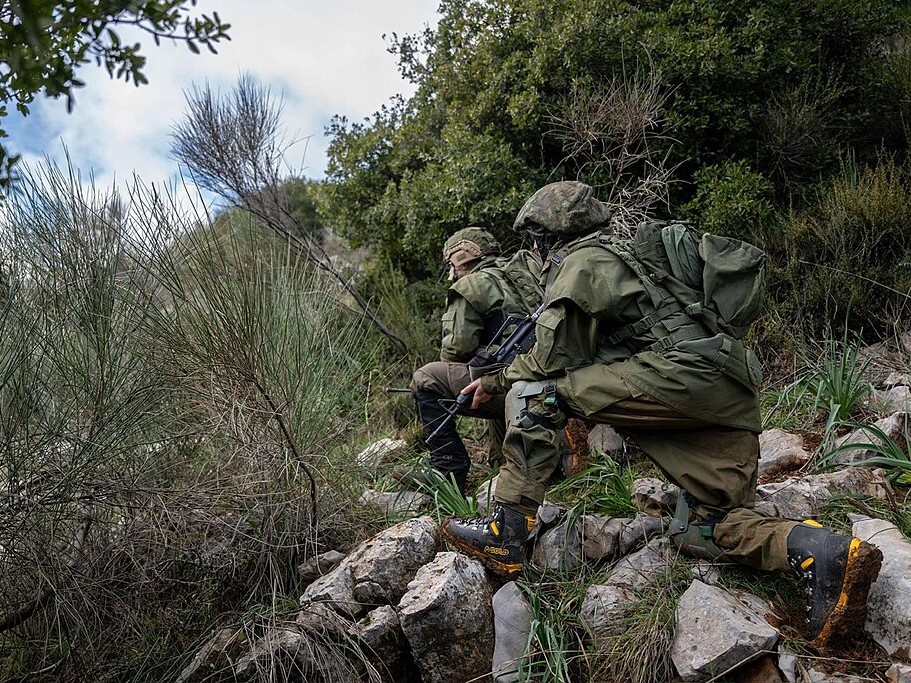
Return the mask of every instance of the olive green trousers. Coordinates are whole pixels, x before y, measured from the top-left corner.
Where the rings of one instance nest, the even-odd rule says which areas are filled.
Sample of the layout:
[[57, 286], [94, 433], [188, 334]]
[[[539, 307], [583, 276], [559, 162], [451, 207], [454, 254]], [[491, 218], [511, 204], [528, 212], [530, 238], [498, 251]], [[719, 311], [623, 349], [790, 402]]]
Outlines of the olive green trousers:
[[[695, 498], [694, 521], [714, 521], [714, 541], [729, 559], [753, 567], [768, 570], [787, 569], [787, 536], [798, 522], [765, 516], [753, 510], [759, 453], [758, 436], [751, 431], [715, 425], [689, 417], [667, 407], [628, 384], [617, 374], [609, 386], [600, 386], [600, 406], [594, 413], [583, 399], [574, 395], [565, 377], [548, 382], [517, 382], [506, 396], [507, 431], [502, 451], [506, 461], [500, 471], [495, 496], [498, 501], [532, 516], [544, 498], [546, 484], [560, 461], [559, 433], [569, 416], [580, 416], [591, 421], [615, 426], [634, 439], [670, 480]], [[604, 405], [604, 393], [609, 393], [612, 399]]]
[[[435, 361], [421, 367], [413, 373], [410, 389], [412, 393], [423, 392], [433, 393], [444, 399], [454, 400], [471, 381], [467, 364], [442, 361]], [[504, 416], [505, 410], [505, 396], [500, 395], [481, 405], [475, 410], [468, 410], [465, 415], [487, 419], [489, 441], [488, 464], [493, 467], [499, 466], [503, 463], [502, 446], [506, 429]]]

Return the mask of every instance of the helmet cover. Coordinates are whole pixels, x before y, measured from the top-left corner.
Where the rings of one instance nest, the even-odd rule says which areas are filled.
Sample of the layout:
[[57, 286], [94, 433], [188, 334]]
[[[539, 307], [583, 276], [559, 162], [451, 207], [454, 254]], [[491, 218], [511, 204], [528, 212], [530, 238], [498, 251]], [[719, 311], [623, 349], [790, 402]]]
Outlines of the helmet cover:
[[559, 181], [545, 186], [536, 191], [526, 202], [520, 210], [514, 224], [514, 229], [521, 231], [542, 232], [557, 234], [572, 234], [588, 231], [607, 222], [610, 217], [610, 212], [607, 205], [595, 198], [593, 187], [578, 181]]
[[443, 249], [443, 259], [455, 268], [479, 259], [483, 256], [493, 254], [499, 254], [500, 246], [496, 239], [485, 229], [477, 227], [468, 227], [454, 233], [445, 243]]

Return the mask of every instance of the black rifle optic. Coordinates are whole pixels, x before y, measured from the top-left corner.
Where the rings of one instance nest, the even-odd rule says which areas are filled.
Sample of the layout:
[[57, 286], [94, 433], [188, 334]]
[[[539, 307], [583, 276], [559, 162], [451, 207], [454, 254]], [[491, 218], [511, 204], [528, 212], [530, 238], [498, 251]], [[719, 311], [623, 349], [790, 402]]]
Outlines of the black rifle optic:
[[[504, 341], [495, 352], [491, 353], [488, 348], [480, 352], [467, 363], [468, 367], [476, 370], [470, 371], [473, 378], [492, 372], [508, 365], [519, 355], [526, 353], [532, 348], [535, 342], [535, 323], [548, 305], [543, 303], [532, 314], [525, 318], [507, 317], [493, 339], [497, 340], [509, 326], [516, 325], [515, 329]], [[474, 392], [460, 395], [445, 408], [447, 415], [426, 440], [433, 440], [459, 416], [468, 410], [473, 400]]]

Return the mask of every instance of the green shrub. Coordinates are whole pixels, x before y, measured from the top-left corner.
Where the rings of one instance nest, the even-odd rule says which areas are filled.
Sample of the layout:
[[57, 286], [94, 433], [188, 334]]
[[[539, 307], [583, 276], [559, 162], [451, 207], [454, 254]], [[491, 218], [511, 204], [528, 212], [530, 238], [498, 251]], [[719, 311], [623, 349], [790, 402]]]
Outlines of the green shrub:
[[771, 182], [760, 173], [753, 171], [745, 161], [731, 161], [702, 168], [695, 174], [696, 194], [693, 200], [683, 208], [683, 213], [693, 218], [701, 231], [740, 238], [755, 244], [761, 248], [766, 248], [769, 231], [775, 220], [775, 211], [772, 201], [774, 189]]
[[334, 460], [362, 407], [361, 379], [369, 374], [376, 351], [366, 340], [364, 320], [350, 313], [322, 279], [289, 260], [285, 248], [249, 250], [248, 221], [202, 224], [172, 210], [172, 199], [138, 186], [128, 200], [82, 188], [75, 174], [52, 169], [42, 177], [26, 178], [0, 214], [0, 245], [6, 257], [0, 317], [0, 607], [3, 651], [22, 655], [0, 659], [0, 678], [18, 678], [51, 665], [58, 680], [174, 680], [214, 624], [252, 604], [283, 605], [299, 596], [298, 564], [326, 545], [355, 542], [364, 531], [353, 523], [350, 463]]
[[412, 370], [429, 361], [438, 359], [441, 336], [441, 317], [444, 307], [446, 292], [450, 283], [442, 277], [443, 265], [439, 258], [439, 277], [408, 283], [404, 275], [387, 260], [368, 261], [365, 271], [358, 283], [365, 295], [375, 302], [378, 311], [386, 322], [405, 342], [408, 347], [408, 356], [402, 369], [402, 381], [409, 378]]
[[841, 176], [823, 185], [816, 205], [806, 211], [793, 213], [782, 228], [782, 239], [770, 245], [772, 272], [772, 290], [783, 314], [791, 319], [809, 322], [811, 331], [819, 335], [831, 319], [846, 318], [852, 328], [881, 336], [897, 321], [908, 316], [911, 291], [911, 192], [909, 165], [883, 155], [877, 164], [865, 168], [847, 162]]

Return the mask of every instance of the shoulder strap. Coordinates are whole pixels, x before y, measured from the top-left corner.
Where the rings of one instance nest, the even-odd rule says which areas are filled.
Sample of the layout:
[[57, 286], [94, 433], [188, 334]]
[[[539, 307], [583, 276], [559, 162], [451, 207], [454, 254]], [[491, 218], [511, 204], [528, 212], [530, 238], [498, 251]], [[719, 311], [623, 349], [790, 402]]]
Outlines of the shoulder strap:
[[663, 336], [657, 341], [641, 350], [659, 352], [667, 349], [681, 341], [706, 337], [705, 328], [693, 318], [701, 312], [701, 304], [683, 305], [673, 294], [660, 284], [668, 275], [664, 270], [650, 270], [635, 254], [629, 244], [607, 239], [602, 241], [602, 246], [621, 258], [638, 277], [655, 308], [653, 312], [636, 321], [623, 327], [603, 339], [608, 346], [616, 346], [651, 330], [654, 326], [676, 314], [680, 314], [680, 320]]
[[564, 259], [570, 254], [582, 248], [592, 246], [596, 246], [601, 244], [602, 239], [612, 239], [601, 231], [597, 231], [585, 235], [562, 246], [548, 256], [548, 270], [545, 288], [545, 299], [547, 291], [552, 283], [558, 269]]
[[[529, 252], [521, 250], [511, 257], [503, 257], [497, 260], [497, 265], [502, 272], [507, 283], [516, 299], [526, 310], [530, 314], [540, 305], [543, 294], [537, 276], [532, 272], [526, 258], [536, 258]], [[535, 271], [540, 272], [540, 261]]]

